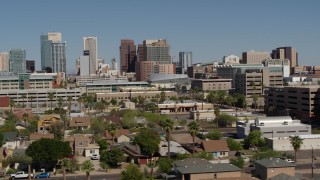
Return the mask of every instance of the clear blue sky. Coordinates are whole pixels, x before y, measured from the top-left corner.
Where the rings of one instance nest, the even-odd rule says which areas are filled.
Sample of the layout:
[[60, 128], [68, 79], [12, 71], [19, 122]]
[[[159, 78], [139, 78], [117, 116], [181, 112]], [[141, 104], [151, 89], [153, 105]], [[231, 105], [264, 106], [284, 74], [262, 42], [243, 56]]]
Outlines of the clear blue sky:
[[268, 51], [281, 46], [291, 46], [297, 49], [299, 56], [299, 65], [320, 65], [319, 57], [320, 47], [320, 0], [314, 0], [270, 0], [266, 1], [248, 0], [163, 0], [156, 1], [146, 0], [59, 0], [52, 1], [42, 0], [30, 0], [26, 1], [12, 0], [1, 1], [0, 16], [1, 20], [0, 31], [0, 52], [8, 51], [12, 48], [22, 48], [27, 50], [27, 59], [35, 59], [37, 68], [40, 68], [40, 34], [52, 31], [61, 32], [63, 40], [67, 42], [67, 68], [69, 73], [75, 70], [75, 59], [82, 53], [83, 45], [83, 36], [97, 36], [99, 57], [104, 58], [108, 64], [113, 56], [119, 60], [119, 49], [120, 39], [129, 38], [135, 40], [136, 44], [140, 43], [145, 39], [167, 39], [171, 47], [175, 60], [178, 60], [178, 51], [193, 51], [194, 62], [208, 62], [214, 60], [221, 60], [224, 55], [234, 54], [240, 56], [242, 52], [251, 50], [260, 51]]

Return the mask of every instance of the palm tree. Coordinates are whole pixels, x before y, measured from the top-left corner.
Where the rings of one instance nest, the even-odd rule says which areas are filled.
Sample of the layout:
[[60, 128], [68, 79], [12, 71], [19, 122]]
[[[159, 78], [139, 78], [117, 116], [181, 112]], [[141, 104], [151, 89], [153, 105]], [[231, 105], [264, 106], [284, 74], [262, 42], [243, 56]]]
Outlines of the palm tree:
[[92, 95], [86, 95], [86, 97], [85, 97], [88, 109], [88, 112], [87, 112], [89, 115], [89, 111], [93, 104], [94, 98]]
[[194, 157], [195, 149], [195, 136], [199, 133], [200, 127], [200, 125], [198, 121], [192, 121], [188, 126], [188, 131], [191, 136], [192, 136], [193, 144], [193, 148], [192, 153], [193, 151], [193, 155]]
[[23, 113], [23, 119], [26, 125], [27, 120], [28, 122], [29, 114], [27, 113]]
[[300, 150], [301, 146], [303, 143], [303, 139], [302, 139], [298, 136], [290, 136], [290, 141], [293, 148], [295, 152], [295, 163], [297, 159], [297, 151]]
[[112, 145], [114, 141], [114, 137], [117, 133], [118, 129], [116, 125], [114, 124], [109, 124], [107, 127], [107, 131], [108, 131], [112, 138]]
[[68, 96], [67, 99], [68, 103], [69, 101], [68, 108], [70, 114], [71, 111], [71, 105], [73, 98], [72, 96]]
[[51, 111], [52, 113], [52, 109], [53, 105], [52, 107], [52, 102], [54, 98], [54, 94], [53, 93], [49, 93], [48, 96], [49, 99], [51, 104]]
[[174, 123], [170, 118], [166, 118], [162, 123], [161, 125], [166, 132], [167, 134], [168, 150], [168, 157], [170, 160], [170, 136], [171, 132], [173, 129]]
[[219, 124], [218, 120], [218, 117], [220, 113], [220, 110], [218, 106], [217, 105], [214, 109], [214, 112], [217, 125], [217, 129], [219, 126], [218, 122]]
[[58, 97], [58, 104], [60, 116], [61, 116], [62, 112], [62, 108], [63, 102], [64, 101], [62, 97]]
[[32, 103], [35, 98], [36, 97], [30, 96], [29, 99], [30, 99], [31, 107], [32, 109]]
[[82, 110], [81, 109], [81, 105], [83, 101], [83, 99], [81, 95], [77, 100], [79, 104], [79, 108], [80, 114]]
[[13, 110], [12, 112], [13, 107], [15, 107], [15, 103], [13, 99], [10, 99], [9, 103], [10, 107], [10, 111], [12, 114]]
[[26, 96], [27, 95], [22, 95], [23, 103], [22, 101], [22, 106], [24, 109], [24, 104]]
[[138, 102], [139, 110], [141, 110], [141, 106], [145, 105], [144, 104], [145, 98], [139, 95], [138, 98]]
[[69, 159], [67, 158], [63, 158], [65, 159], [62, 159], [61, 165], [63, 169], [63, 180], [66, 180], [66, 169], [69, 169], [71, 165], [71, 163]]
[[86, 179], [89, 180], [90, 180], [90, 172], [94, 171], [95, 170], [94, 166], [90, 160], [88, 160], [84, 161], [81, 165], [81, 169], [86, 172]]
[[254, 102], [255, 112], [257, 108], [257, 106], [258, 96], [255, 94], [252, 96]]

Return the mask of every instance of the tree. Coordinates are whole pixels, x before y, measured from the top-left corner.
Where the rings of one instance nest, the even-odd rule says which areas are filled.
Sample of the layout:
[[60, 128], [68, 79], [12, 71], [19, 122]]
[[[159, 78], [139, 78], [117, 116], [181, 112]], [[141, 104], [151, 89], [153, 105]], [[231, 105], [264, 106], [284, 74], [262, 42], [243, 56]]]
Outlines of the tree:
[[1, 131], [0, 134], [0, 145], [2, 148], [3, 142], [4, 137]]
[[238, 151], [243, 149], [242, 145], [238, 142], [236, 141], [232, 138], [227, 138], [227, 141], [226, 139], [229, 149], [232, 151]]
[[106, 140], [100, 139], [102, 140], [97, 141], [97, 145], [98, 144], [100, 148], [99, 149], [100, 152], [102, 152], [106, 150], [107, 150], [108, 146], [108, 144]]
[[105, 105], [100, 101], [96, 103], [94, 109], [100, 112], [103, 112], [105, 108]]
[[252, 130], [254, 131], [251, 131], [247, 137], [244, 142], [245, 142], [245, 146], [248, 148], [250, 147], [254, 148], [254, 149], [258, 147], [262, 147], [264, 144], [264, 139], [260, 137], [262, 136], [261, 131], [257, 130]]
[[11, 114], [13, 111], [12, 110], [14, 106], [15, 108], [15, 103], [13, 99], [10, 99], [9, 103], [10, 109]]
[[138, 102], [139, 110], [140, 110], [142, 109], [140, 108], [144, 106], [145, 98], [139, 95], [138, 98]]
[[231, 158], [230, 160], [230, 164], [232, 164], [242, 169], [244, 165], [244, 159], [241, 157], [237, 157], [235, 158]]
[[92, 107], [93, 106], [94, 98], [92, 95], [86, 95], [85, 97], [85, 101], [87, 105], [88, 110], [87, 114], [89, 114], [89, 111]]
[[170, 160], [170, 153], [171, 155], [170, 148], [170, 137], [171, 131], [172, 131], [174, 126], [174, 122], [169, 118], [166, 118], [165, 120], [161, 122], [161, 124], [162, 128], [166, 131], [167, 135], [168, 149], [168, 157]]
[[188, 126], [188, 131], [191, 136], [192, 136], [193, 148], [192, 153], [193, 151], [193, 155], [194, 157], [195, 149], [195, 138], [197, 134], [198, 134], [200, 129], [200, 125], [198, 121], [192, 121]]
[[77, 100], [77, 101], [79, 105], [79, 111], [82, 112], [81, 107], [83, 100], [82, 96], [80, 96]]
[[215, 120], [218, 122], [219, 127], [228, 127], [232, 126], [233, 122], [234, 122], [238, 119], [237, 118], [228, 114], [223, 113], [221, 114], [217, 117], [216, 118]]
[[70, 169], [71, 164], [70, 159], [66, 158], [63, 158], [61, 162], [61, 164], [63, 171], [63, 179], [66, 180], [66, 169]]
[[107, 164], [111, 167], [118, 167], [120, 163], [124, 161], [125, 159], [124, 153], [118, 148], [115, 148], [109, 151], [104, 151], [102, 152], [100, 157], [100, 161]]
[[222, 137], [222, 133], [218, 130], [212, 130], [208, 132], [209, 133], [205, 135], [205, 139], [206, 138], [213, 140], [220, 140]]
[[64, 101], [62, 97], [58, 97], [58, 101], [59, 113], [61, 117], [62, 111], [63, 101]]
[[113, 106], [116, 106], [117, 104], [117, 100], [113, 98], [112, 97], [111, 101], [110, 101]]
[[67, 98], [68, 104], [68, 108], [70, 114], [71, 111], [71, 104], [73, 100], [73, 97], [72, 96], [68, 96]]
[[86, 172], [86, 179], [89, 180], [90, 180], [90, 172], [94, 171], [95, 170], [94, 166], [90, 160], [88, 160], [84, 161], [81, 165], [81, 169]]
[[117, 124], [112, 124], [114, 123], [110, 124], [107, 126], [107, 130], [111, 136], [112, 138], [112, 145], [114, 142], [114, 136], [117, 134], [118, 128], [116, 125]]
[[225, 101], [226, 95], [227, 97], [227, 92], [223, 90], [218, 90], [217, 93], [216, 97], [217, 95], [217, 99], [220, 104], [221, 107], [222, 105]]
[[214, 106], [214, 110], [215, 118], [217, 127], [218, 129], [219, 125], [218, 117], [220, 113], [220, 109], [217, 105], [215, 108]]
[[105, 130], [107, 127], [103, 120], [94, 118], [94, 119], [91, 120], [91, 125], [90, 129], [92, 133], [95, 137], [97, 139], [99, 139], [105, 131]]
[[158, 163], [158, 169], [160, 172], [169, 174], [172, 170], [173, 166], [173, 160], [165, 158], [159, 158]]
[[27, 122], [29, 118], [29, 114], [27, 113], [23, 113], [23, 119], [26, 125], [26, 121]]
[[258, 96], [255, 94], [251, 97], [253, 98], [255, 111], [256, 111], [257, 107]]
[[159, 104], [160, 94], [156, 94], [157, 106]]
[[303, 139], [302, 139], [298, 136], [290, 136], [289, 139], [290, 137], [290, 142], [295, 152], [295, 163], [297, 159], [296, 154], [297, 156], [297, 151], [300, 150], [301, 146], [303, 143]]
[[54, 98], [54, 94], [53, 93], [49, 93], [48, 96], [49, 101], [50, 99], [51, 107], [51, 114], [52, 112], [52, 106], [53, 108], [52, 102]]
[[68, 142], [64, 142], [52, 139], [46, 139], [44, 138], [39, 140], [35, 141], [30, 145], [28, 147], [26, 150], [26, 155], [30, 157], [35, 161], [37, 162], [41, 161], [46, 162], [56, 162], [60, 159], [67, 156], [71, 155], [72, 151], [70, 146]]
[[166, 99], [166, 95], [164, 91], [161, 91], [160, 96], [160, 101], [161, 103], [165, 101]]
[[143, 174], [139, 168], [134, 164], [129, 164], [127, 168], [126, 167], [126, 171], [122, 171], [121, 174], [120, 179], [123, 180], [142, 180], [144, 179]]
[[272, 149], [266, 149], [268, 150], [261, 151], [257, 151], [253, 154], [253, 158], [254, 160], [258, 160], [268, 158], [274, 157], [275, 158], [280, 158], [282, 156], [281, 153], [281, 152], [270, 150]]
[[[149, 129], [143, 129], [139, 134], [135, 136], [134, 140], [134, 144], [140, 145], [139, 146], [142, 153], [146, 154], [151, 157], [152, 160], [154, 154], [157, 152], [158, 152], [160, 141], [160, 137], [158, 133]], [[152, 176], [154, 166], [152, 166], [150, 175]]]

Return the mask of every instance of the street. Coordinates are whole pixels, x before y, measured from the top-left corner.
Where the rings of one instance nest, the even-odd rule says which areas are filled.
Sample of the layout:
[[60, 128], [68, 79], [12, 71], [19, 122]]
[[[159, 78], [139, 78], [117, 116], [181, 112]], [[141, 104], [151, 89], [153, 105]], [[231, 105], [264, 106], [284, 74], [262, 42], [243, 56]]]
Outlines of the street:
[[[90, 175], [90, 179], [93, 180], [116, 180], [120, 179], [120, 174], [106, 174], [104, 175]], [[86, 176], [84, 175], [68, 175], [66, 179], [69, 180], [75, 179], [80, 180], [86, 180]], [[52, 177], [48, 179], [63, 179], [63, 177], [59, 176], [61, 177]]]

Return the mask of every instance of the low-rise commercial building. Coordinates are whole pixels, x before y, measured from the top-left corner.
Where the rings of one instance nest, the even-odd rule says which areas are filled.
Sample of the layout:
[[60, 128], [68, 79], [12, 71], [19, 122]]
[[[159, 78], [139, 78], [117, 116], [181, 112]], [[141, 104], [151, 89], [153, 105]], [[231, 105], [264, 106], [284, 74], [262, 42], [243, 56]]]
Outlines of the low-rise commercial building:
[[[294, 151], [290, 139], [290, 137], [283, 137], [279, 138], [273, 137], [275, 138], [267, 138], [266, 141], [268, 145], [272, 150], [277, 151]], [[312, 150], [310, 149], [319, 150], [320, 148], [320, 135], [318, 134], [307, 134], [305, 135], [299, 135], [299, 137], [303, 140], [303, 144], [301, 145], [300, 150]]]
[[286, 174], [290, 176], [295, 176], [295, 164], [287, 162], [281, 159], [277, 158], [266, 158], [256, 161], [255, 162], [255, 175], [261, 179], [264, 180], [270, 179], [271, 178], [282, 173]]
[[232, 79], [192, 79], [191, 82], [191, 88], [196, 89], [198, 89], [204, 91], [214, 91], [221, 90], [228, 91], [231, 89]]
[[[147, 100], [156, 99], [157, 94], [159, 94], [162, 92], [160, 91], [140, 91], [138, 92], [118, 92], [110, 93], [97, 93], [95, 94], [95, 98], [98, 102], [99, 101], [103, 99], [109, 101], [113, 99], [117, 100], [118, 102], [123, 101], [130, 101], [131, 98], [137, 98], [139, 95]], [[165, 97], [168, 98], [172, 96], [177, 96], [177, 92], [171, 91], [164, 91], [165, 93]]]
[[245, 138], [251, 132], [249, 131], [257, 130], [261, 131], [262, 135], [262, 137], [267, 138], [284, 137], [288, 137], [291, 135], [302, 135], [311, 134], [311, 125], [303, 124], [302, 124], [300, 120], [294, 120], [289, 116], [276, 116], [272, 117], [258, 117], [253, 121], [238, 121], [237, 124], [237, 134], [238, 138]]
[[206, 103], [194, 102], [189, 100], [181, 102], [173, 101], [169, 100], [157, 105], [161, 113], [176, 113], [187, 112], [197, 110], [206, 110], [213, 109], [213, 105], [210, 103]]
[[99, 81], [95, 81], [92, 83], [87, 83], [86, 86], [86, 92], [87, 94], [102, 93], [118, 92], [120, 87], [149, 87], [149, 83], [145, 82], [129, 82], [126, 80], [118, 80], [110, 81], [106, 80], [103, 80]]

